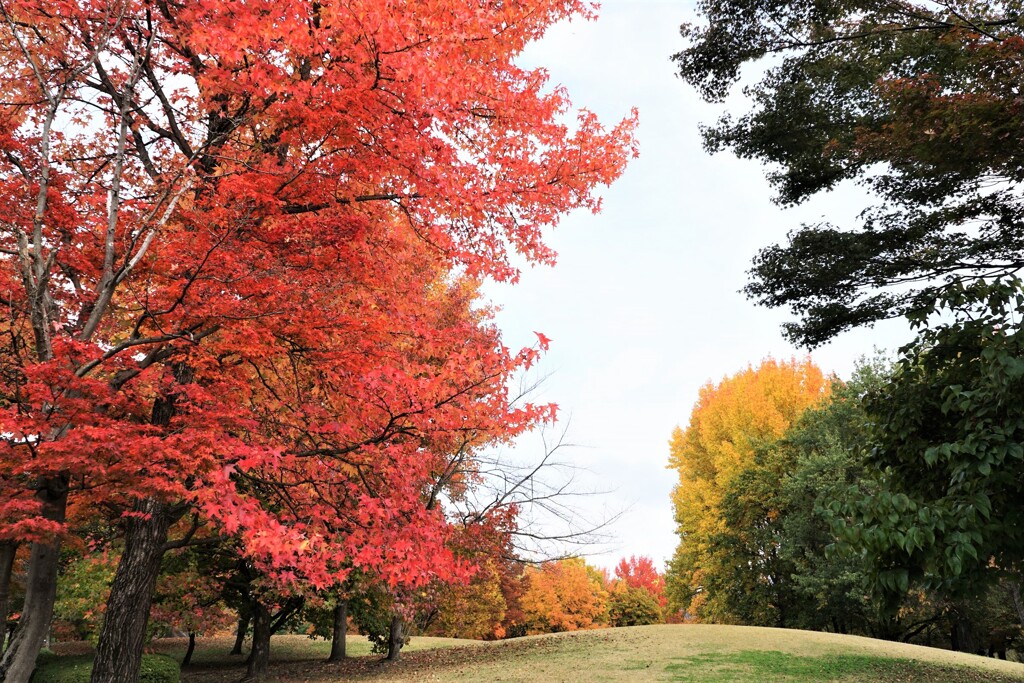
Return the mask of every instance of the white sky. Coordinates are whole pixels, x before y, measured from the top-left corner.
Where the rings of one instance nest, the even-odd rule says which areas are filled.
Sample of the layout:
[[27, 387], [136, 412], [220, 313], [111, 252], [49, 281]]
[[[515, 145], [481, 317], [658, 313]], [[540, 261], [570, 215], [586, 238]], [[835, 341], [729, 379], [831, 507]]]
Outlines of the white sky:
[[[759, 248], [778, 241], [801, 222], [827, 219], [848, 226], [864, 205], [865, 197], [853, 186], [793, 210], [771, 204], [772, 193], [757, 162], [737, 160], [727, 153], [709, 157], [701, 147], [697, 123], [714, 121], [724, 108], [703, 104], [692, 89], [675, 76], [669, 57], [683, 46], [677, 26], [693, 16], [692, 2], [612, 0], [604, 2], [597, 21], [558, 24], [523, 56], [521, 64], [546, 66], [553, 82], [566, 85], [576, 107], [587, 107], [610, 125], [638, 106], [640, 153], [617, 184], [604, 193], [604, 211], [597, 216], [582, 212], [569, 216], [548, 239], [560, 254], [557, 267], [528, 269], [517, 286], [491, 285], [485, 293], [503, 309], [497, 318], [510, 347], [534, 345], [536, 329], [554, 340], [538, 371], [548, 376], [539, 398], [558, 403], [563, 417], [571, 417], [569, 440], [582, 446], [567, 453], [585, 472], [583, 487], [614, 490], [583, 502], [590, 514], [627, 509], [611, 530], [614, 539], [607, 553], [590, 555], [590, 562], [611, 568], [622, 556], [647, 554], [659, 565], [670, 559], [676, 545], [669, 495], [676, 475], [666, 468], [669, 437], [674, 426], [685, 426], [701, 385], [733, 373], [770, 355], [781, 359], [803, 354], [783, 340], [779, 326], [790, 314], [756, 307], [737, 291], [744, 285], [751, 258]], [[811, 356], [826, 371], [847, 377], [856, 359], [878, 347], [893, 350], [910, 338], [902, 322], [847, 333]], [[541, 450], [537, 439], [523, 438], [516, 450], [525, 457]], [[743, 100], [736, 99], [731, 111], [743, 111]]]

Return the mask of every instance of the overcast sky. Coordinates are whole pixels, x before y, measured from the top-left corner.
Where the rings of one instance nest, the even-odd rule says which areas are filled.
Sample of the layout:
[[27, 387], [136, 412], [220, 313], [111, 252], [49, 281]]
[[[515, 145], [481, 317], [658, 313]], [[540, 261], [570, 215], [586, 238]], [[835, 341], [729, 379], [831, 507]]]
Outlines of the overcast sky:
[[[723, 154], [708, 156], [701, 147], [697, 124], [712, 121], [725, 109], [704, 104], [675, 73], [669, 56], [681, 48], [678, 25], [693, 17], [693, 2], [612, 0], [603, 3], [598, 21], [559, 24], [522, 56], [521, 64], [547, 67], [553, 82], [567, 87], [575, 105], [593, 110], [610, 125], [636, 106], [640, 113], [640, 156], [604, 195], [604, 211], [596, 216], [582, 212], [568, 217], [548, 239], [559, 253], [557, 267], [526, 269], [519, 285], [487, 287], [488, 297], [503, 309], [497, 318], [509, 346], [533, 345], [536, 329], [554, 340], [539, 369], [547, 378], [539, 398], [559, 404], [563, 418], [572, 417], [568, 440], [581, 445], [565, 454], [587, 472], [581, 487], [615, 489], [609, 494], [584, 501], [591, 515], [599, 518], [602, 509], [627, 511], [611, 530], [613, 540], [607, 552], [589, 556], [594, 564], [611, 567], [622, 555], [649, 555], [660, 565], [670, 558], [676, 545], [669, 495], [676, 475], [666, 468], [669, 436], [676, 425], [685, 427], [700, 387], [770, 356], [785, 358], [805, 353], [784, 341], [779, 326], [790, 314], [756, 307], [740, 293], [753, 255], [804, 221], [828, 220], [849, 225], [867, 200], [856, 187], [845, 188], [793, 210], [777, 207], [759, 164]], [[855, 360], [877, 347], [893, 350], [910, 337], [901, 322], [849, 333], [811, 356], [825, 370], [847, 378]], [[525, 456], [540, 450], [536, 439], [524, 439], [516, 448]], [[744, 103], [738, 97], [729, 106], [738, 113]]]

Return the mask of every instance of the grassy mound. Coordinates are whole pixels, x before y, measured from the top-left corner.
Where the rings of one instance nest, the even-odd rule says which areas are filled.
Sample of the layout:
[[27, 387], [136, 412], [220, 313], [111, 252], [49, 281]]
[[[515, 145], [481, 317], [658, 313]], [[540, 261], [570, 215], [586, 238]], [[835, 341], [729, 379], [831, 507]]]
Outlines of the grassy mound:
[[[269, 680], [284, 683], [339, 683], [343, 681], [371, 681], [381, 683], [419, 683], [427, 680], [442, 683], [498, 682], [601, 681], [612, 683], [658, 681], [718, 683], [1024, 683], [1024, 664], [854, 636], [791, 630], [715, 625], [660, 625], [536, 636], [490, 643], [434, 638], [414, 638], [398, 663], [384, 663], [370, 652], [365, 637], [351, 637], [348, 644], [349, 659], [339, 663], [324, 663], [330, 644], [298, 636], [278, 636], [272, 640], [272, 662]], [[184, 683], [236, 683], [244, 669], [244, 657], [230, 656], [231, 638], [198, 639], [194, 662], [180, 677]], [[185, 649], [185, 639], [155, 641], [152, 648], [180, 659]]]
[[449, 655], [445, 666], [417, 667], [411, 656], [407, 671], [394, 671], [381, 680], [409, 683], [426, 679], [451, 682], [488, 681], [518, 682], [596, 680], [613, 682], [668, 681], [711, 683], [841, 682], [846, 683], [1008, 683], [1024, 681], [1024, 665], [959, 653], [857, 637], [792, 630], [710, 625], [669, 625], [559, 634], [484, 645], [466, 652], [460, 661]]

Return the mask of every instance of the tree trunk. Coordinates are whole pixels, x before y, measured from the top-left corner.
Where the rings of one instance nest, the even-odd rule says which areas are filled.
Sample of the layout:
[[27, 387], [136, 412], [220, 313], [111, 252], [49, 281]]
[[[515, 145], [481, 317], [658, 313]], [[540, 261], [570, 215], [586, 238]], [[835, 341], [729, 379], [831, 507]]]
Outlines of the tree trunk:
[[126, 520], [125, 545], [110, 592], [91, 677], [91, 683], [138, 683], [147, 623], [152, 599], [172, 518], [168, 505], [152, 498], [145, 498], [136, 505], [135, 514]]
[[12, 578], [14, 562], [17, 554], [18, 544], [12, 541], [0, 542], [0, 653], [3, 652], [8, 629], [7, 625], [9, 613], [9, 606], [10, 586]]
[[951, 633], [951, 646], [954, 651], [977, 654], [979, 650], [976, 640], [974, 636], [973, 629], [968, 619], [959, 614], [954, 613], [952, 616]]
[[783, 596], [781, 588], [775, 592], [776, 593], [777, 625], [780, 628], [787, 628], [787, 613], [785, 601], [785, 596]]
[[339, 600], [333, 612], [333, 627], [331, 652], [327, 661], [332, 662], [344, 660], [346, 656], [347, 618], [347, 600]]
[[256, 598], [253, 602], [253, 633], [251, 650], [247, 662], [247, 670], [243, 681], [254, 681], [259, 680], [268, 673], [269, 664], [270, 640], [272, 633], [271, 616], [269, 610]]
[[187, 649], [182, 661], [181, 666], [184, 667], [189, 665], [195, 649], [196, 637], [196, 633], [193, 631], [189, 631], [188, 636], [189, 640]]
[[[35, 667], [36, 660], [48, 634], [55, 599], [59, 560], [60, 540], [55, 538], [45, 542], [34, 542], [31, 547], [25, 599], [21, 617], [8, 647], [0, 661], [0, 681], [7, 683], [27, 683]], [[63, 524], [66, 512], [68, 489], [65, 477], [56, 477], [46, 480], [37, 495], [42, 503], [42, 518]]]
[[[96, 652], [91, 679], [91, 683], [138, 683], [147, 621], [170, 526], [185, 513], [186, 507], [182, 505], [174, 512], [168, 504], [148, 496], [137, 502], [131, 516], [125, 521], [125, 546], [113, 581]], [[154, 400], [150, 422], [153, 426], [167, 427], [176, 413], [177, 394], [172, 391]], [[172, 367], [176, 382], [182, 385], [190, 383], [193, 377], [192, 369], [185, 363], [179, 362]]]
[[397, 615], [393, 615], [391, 622], [388, 646], [388, 651], [386, 659], [390, 661], [397, 661], [400, 656], [400, 651], [404, 643], [403, 625], [401, 617]]
[[251, 618], [249, 614], [240, 614], [237, 629], [235, 641], [229, 655], [241, 655], [244, 642], [250, 624]]
[[1009, 588], [1011, 599], [1021, 627], [1024, 628], [1024, 600], [1022, 600], [1021, 587], [1015, 576], [1009, 582]]

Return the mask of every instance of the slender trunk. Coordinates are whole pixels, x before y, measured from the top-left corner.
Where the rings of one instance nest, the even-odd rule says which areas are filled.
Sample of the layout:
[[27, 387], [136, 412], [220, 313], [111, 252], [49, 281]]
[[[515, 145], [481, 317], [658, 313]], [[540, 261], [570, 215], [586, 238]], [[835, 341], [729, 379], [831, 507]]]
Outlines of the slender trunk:
[[126, 519], [125, 548], [118, 565], [108, 601], [91, 677], [91, 683], [138, 683], [148, 616], [170, 525], [174, 519], [168, 505], [152, 498], [145, 498], [137, 504], [134, 515]]
[[404, 643], [403, 625], [401, 617], [397, 615], [393, 615], [391, 620], [388, 647], [388, 651], [386, 659], [390, 661], [397, 661], [400, 656], [400, 651]]
[[347, 618], [347, 600], [339, 600], [333, 612], [333, 627], [331, 652], [327, 661], [332, 662], [344, 660], [346, 656]]
[[9, 613], [9, 605], [10, 587], [13, 571], [14, 562], [17, 554], [18, 544], [12, 541], [0, 542], [0, 654], [3, 651], [7, 634], [7, 625]]
[[257, 598], [253, 598], [253, 637], [252, 646], [247, 663], [247, 672], [242, 681], [250, 681], [259, 680], [268, 673], [271, 636], [279, 631], [288, 621], [290, 617], [300, 610], [304, 604], [304, 597], [292, 597], [287, 599], [285, 603], [276, 614], [271, 614], [266, 605]]
[[253, 602], [253, 633], [251, 650], [247, 663], [247, 670], [243, 681], [252, 681], [259, 680], [268, 673], [269, 664], [270, 640], [272, 633], [271, 615], [267, 607], [260, 600], [256, 599]]
[[189, 640], [187, 649], [182, 661], [181, 666], [184, 667], [189, 665], [195, 649], [196, 637], [196, 633], [193, 631], [189, 631], [188, 636]]
[[241, 655], [244, 642], [251, 620], [250, 614], [240, 614], [237, 629], [235, 641], [229, 655]]
[[1015, 579], [1011, 579], [1009, 588], [1011, 599], [1017, 615], [1021, 627], [1024, 628], [1024, 600], [1022, 600], [1021, 589], [1020, 583], [1018, 583]]
[[[21, 617], [8, 647], [0, 661], [0, 681], [7, 683], [27, 683], [34, 669], [37, 656], [47, 638], [55, 600], [59, 558], [60, 540], [56, 538], [43, 542], [34, 542], [31, 547], [25, 599]], [[42, 518], [63, 524], [67, 505], [67, 482], [62, 476], [45, 480], [37, 496], [42, 501]]]

